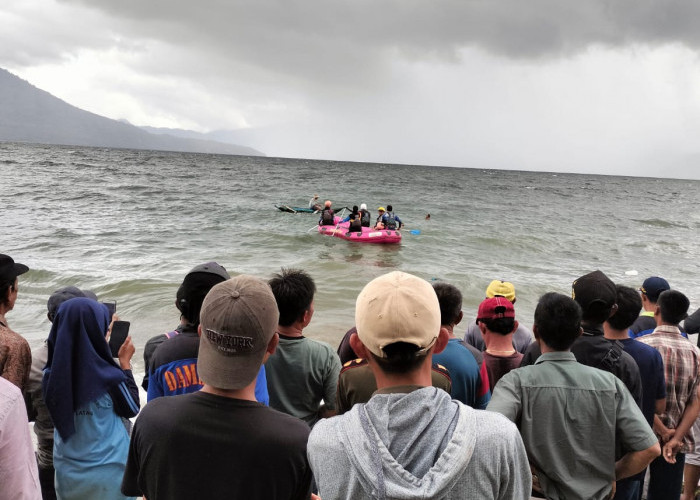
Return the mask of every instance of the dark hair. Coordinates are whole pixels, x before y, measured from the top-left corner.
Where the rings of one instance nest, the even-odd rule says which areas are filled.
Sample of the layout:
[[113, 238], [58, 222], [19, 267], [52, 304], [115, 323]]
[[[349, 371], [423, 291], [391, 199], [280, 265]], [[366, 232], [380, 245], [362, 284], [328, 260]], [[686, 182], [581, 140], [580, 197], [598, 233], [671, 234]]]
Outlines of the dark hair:
[[558, 351], [563, 351], [569, 348], [580, 334], [581, 320], [581, 306], [567, 295], [551, 292], [543, 295], [539, 300], [534, 313], [534, 322], [539, 338], [551, 348]]
[[386, 208], [387, 208], [387, 212], [389, 212], [393, 211], [393, 209], [392, 205], [387, 205]]
[[420, 366], [426, 358], [426, 354], [418, 354], [420, 348], [414, 344], [403, 342], [396, 342], [386, 346], [382, 349], [387, 357], [381, 358], [370, 352], [370, 354], [384, 372], [393, 374], [408, 373], [412, 372]]
[[279, 320], [279, 325], [284, 326], [290, 326], [297, 321], [303, 318], [304, 313], [309, 309], [313, 300], [316, 289], [314, 281], [306, 272], [296, 269], [283, 269], [281, 273], [275, 274], [273, 278], [269, 280], [269, 284], [275, 297], [278, 307], [280, 315]]
[[642, 306], [642, 301], [638, 291], [633, 288], [621, 285], [616, 285], [616, 302], [618, 306], [617, 312], [606, 320], [610, 326], [617, 330], [626, 330], [633, 324], [638, 317]]
[[216, 274], [205, 272], [197, 272], [186, 275], [176, 294], [176, 306], [190, 325], [194, 326], [198, 326], [200, 322], [200, 313], [203, 302], [209, 291], [217, 284], [225, 281], [225, 277]]
[[462, 308], [462, 294], [456, 287], [450, 284], [442, 282], [432, 284], [438, 299], [441, 313], [441, 325], [451, 325], [456, 323]]
[[507, 335], [513, 332], [514, 328], [515, 320], [514, 318], [493, 318], [491, 319], [480, 319], [479, 322], [484, 324], [489, 331], [503, 335]]
[[662, 321], [673, 325], [678, 325], [681, 321], [687, 317], [687, 312], [690, 304], [688, 298], [682, 293], [676, 290], [666, 290], [660, 294], [656, 304], [660, 309], [660, 313]]
[[5, 305], [9, 304], [9, 292], [14, 291], [14, 287], [16, 279], [16, 277], [8, 281], [0, 282], [0, 304]]

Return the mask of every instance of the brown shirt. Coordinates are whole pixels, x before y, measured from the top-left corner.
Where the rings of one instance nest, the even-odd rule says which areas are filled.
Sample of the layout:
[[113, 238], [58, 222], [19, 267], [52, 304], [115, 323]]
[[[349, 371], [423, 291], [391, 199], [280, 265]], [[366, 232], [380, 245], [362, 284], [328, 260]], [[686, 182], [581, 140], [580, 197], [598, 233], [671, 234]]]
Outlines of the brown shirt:
[[[336, 394], [336, 409], [339, 415], [344, 413], [350, 410], [355, 403], [366, 403], [377, 390], [376, 382], [373, 374], [366, 360], [359, 358], [345, 363], [340, 373], [338, 380], [338, 388]], [[448, 372], [446, 368], [438, 364], [433, 364], [431, 373], [433, 386], [444, 390], [449, 394], [451, 390], [451, 380]]]
[[0, 313], [0, 376], [8, 380], [18, 387], [23, 391], [26, 387], [31, 367], [31, 351], [28, 342], [18, 334], [10, 329], [4, 316]]
[[517, 351], [510, 355], [502, 356], [495, 355], [485, 351], [483, 354], [488, 374], [491, 393], [493, 393], [495, 385], [502, 376], [514, 369], [519, 367], [524, 354]]

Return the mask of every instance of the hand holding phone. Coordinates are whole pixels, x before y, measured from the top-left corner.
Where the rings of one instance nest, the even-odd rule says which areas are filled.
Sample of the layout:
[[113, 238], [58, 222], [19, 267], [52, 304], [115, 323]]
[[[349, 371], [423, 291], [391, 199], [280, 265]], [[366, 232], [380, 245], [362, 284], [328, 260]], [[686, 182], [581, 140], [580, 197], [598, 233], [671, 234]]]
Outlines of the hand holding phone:
[[117, 358], [119, 357], [119, 350], [129, 334], [130, 322], [126, 321], [114, 321], [112, 324], [112, 328], [109, 341], [109, 346], [111, 351], [112, 357]]

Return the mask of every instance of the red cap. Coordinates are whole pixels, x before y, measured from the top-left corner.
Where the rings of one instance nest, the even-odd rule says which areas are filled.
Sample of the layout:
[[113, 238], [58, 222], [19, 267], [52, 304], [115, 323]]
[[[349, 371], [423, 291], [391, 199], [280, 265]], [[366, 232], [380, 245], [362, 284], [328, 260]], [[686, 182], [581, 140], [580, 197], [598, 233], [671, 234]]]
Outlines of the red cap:
[[514, 304], [504, 297], [496, 296], [497, 297], [488, 298], [482, 301], [478, 309], [477, 320], [487, 320], [499, 318], [515, 318]]

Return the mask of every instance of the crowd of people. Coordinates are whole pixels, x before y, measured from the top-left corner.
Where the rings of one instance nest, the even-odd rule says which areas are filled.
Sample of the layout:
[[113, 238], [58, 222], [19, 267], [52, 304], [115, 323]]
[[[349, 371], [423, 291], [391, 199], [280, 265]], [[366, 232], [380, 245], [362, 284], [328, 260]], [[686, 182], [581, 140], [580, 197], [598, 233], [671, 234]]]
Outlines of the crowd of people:
[[[52, 326], [45, 344], [31, 352], [27, 341], [9, 328], [5, 315], [15, 307], [20, 277], [28, 267], [0, 254], [0, 499], [249, 498], [271, 499], [470, 498], [517, 499], [694, 499], [699, 476], [700, 349], [688, 340], [687, 333], [697, 333], [699, 311], [688, 317], [689, 299], [661, 277], [649, 277], [638, 290], [613, 283], [604, 273], [595, 270], [573, 281], [571, 296], [547, 292], [537, 302], [532, 331], [516, 318], [514, 284], [497, 279], [489, 283], [474, 318], [463, 328], [462, 295], [457, 287], [395, 270], [371, 280], [356, 297], [355, 321], [336, 349], [303, 335], [315, 312], [316, 284], [304, 270], [283, 269], [268, 280], [246, 275], [233, 276], [216, 261], [197, 265], [186, 274], [174, 297], [180, 320], [175, 330], [149, 338], [144, 348], [146, 404], [142, 407], [130, 364], [136, 348], [129, 336], [114, 354], [107, 345], [116, 318], [92, 292], [72, 286], [59, 289], [47, 299], [47, 314]], [[34, 421], [37, 445], [33, 446], [27, 421]]]

